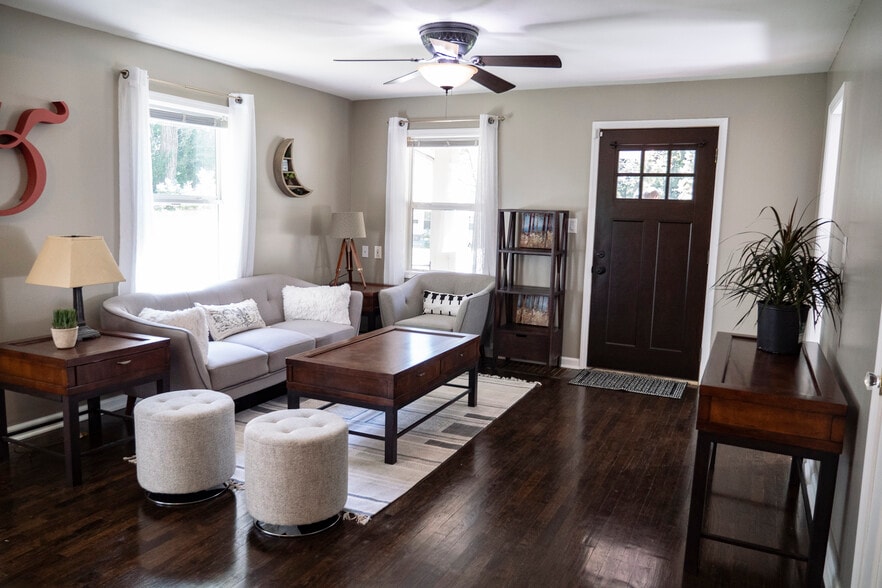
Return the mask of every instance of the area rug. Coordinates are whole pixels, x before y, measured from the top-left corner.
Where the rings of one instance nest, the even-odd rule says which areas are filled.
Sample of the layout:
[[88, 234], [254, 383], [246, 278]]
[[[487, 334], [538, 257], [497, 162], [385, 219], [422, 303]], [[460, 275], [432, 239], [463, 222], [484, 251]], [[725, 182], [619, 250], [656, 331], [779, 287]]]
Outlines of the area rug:
[[[398, 498], [450, 457], [490, 423], [540, 383], [478, 374], [478, 407], [468, 407], [465, 396], [399, 438], [397, 463], [391, 465], [384, 462], [384, 446], [382, 441], [349, 434], [349, 491], [345, 510], [360, 517], [363, 522]], [[247, 493], [247, 473], [244, 469], [244, 428], [248, 421], [262, 414], [287, 408], [287, 398], [283, 396], [236, 414], [237, 467], [233, 479], [244, 484]], [[403, 429], [462, 392], [462, 388], [443, 386], [398, 411], [399, 428]], [[344, 418], [352, 429], [383, 436], [385, 418], [383, 412], [338, 404], [325, 409]], [[327, 403], [305, 398], [301, 401], [301, 408], [319, 408]], [[460, 376], [451, 383], [465, 385], [468, 377]]]
[[686, 381], [668, 379], [650, 376], [639, 375], [589, 368], [582, 371], [568, 383], [575, 385], [617, 390], [676, 399], [681, 398], [686, 386]]

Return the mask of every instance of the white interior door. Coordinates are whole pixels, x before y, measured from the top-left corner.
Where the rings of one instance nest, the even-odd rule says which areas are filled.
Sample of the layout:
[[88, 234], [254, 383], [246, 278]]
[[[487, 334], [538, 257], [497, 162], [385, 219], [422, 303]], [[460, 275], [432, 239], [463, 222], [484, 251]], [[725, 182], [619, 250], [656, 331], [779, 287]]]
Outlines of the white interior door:
[[867, 388], [870, 395], [869, 410], [859, 512], [854, 565], [852, 576], [852, 586], [858, 587], [869, 586], [882, 586], [882, 525], [877, 524], [882, 518], [882, 453], [880, 445], [882, 441], [882, 397], [880, 393], [879, 377], [882, 376], [882, 314], [880, 314], [880, 324], [874, 368], [872, 373], [868, 375]]

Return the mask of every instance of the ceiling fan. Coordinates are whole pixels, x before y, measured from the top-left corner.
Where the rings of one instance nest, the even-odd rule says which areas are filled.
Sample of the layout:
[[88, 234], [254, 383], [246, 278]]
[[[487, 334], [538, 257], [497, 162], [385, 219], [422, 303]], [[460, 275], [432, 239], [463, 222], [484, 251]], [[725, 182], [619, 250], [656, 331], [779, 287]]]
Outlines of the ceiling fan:
[[496, 93], [501, 93], [513, 89], [515, 85], [483, 69], [484, 66], [561, 68], [561, 59], [555, 55], [507, 55], [466, 57], [467, 53], [472, 49], [478, 36], [479, 30], [476, 26], [459, 22], [441, 21], [420, 26], [419, 31], [422, 43], [432, 56], [427, 58], [377, 59], [334, 59], [340, 62], [352, 62], [401, 61], [417, 63], [417, 70], [385, 82], [385, 84], [395, 84], [408, 81], [420, 75], [433, 84], [448, 92], [471, 79]]

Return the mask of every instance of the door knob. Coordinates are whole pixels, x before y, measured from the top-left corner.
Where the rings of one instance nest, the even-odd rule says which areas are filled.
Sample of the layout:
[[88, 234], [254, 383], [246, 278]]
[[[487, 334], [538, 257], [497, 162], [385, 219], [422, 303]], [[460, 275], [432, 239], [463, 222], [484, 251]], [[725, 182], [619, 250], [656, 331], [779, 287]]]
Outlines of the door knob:
[[864, 383], [867, 390], [870, 391], [879, 386], [879, 376], [872, 372], [867, 372], [864, 379]]

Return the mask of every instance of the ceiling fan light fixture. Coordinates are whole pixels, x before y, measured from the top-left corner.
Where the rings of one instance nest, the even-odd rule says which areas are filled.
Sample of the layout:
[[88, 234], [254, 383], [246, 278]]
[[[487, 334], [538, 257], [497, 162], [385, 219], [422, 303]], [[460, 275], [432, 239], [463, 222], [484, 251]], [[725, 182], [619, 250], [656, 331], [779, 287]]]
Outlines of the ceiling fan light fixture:
[[478, 69], [474, 66], [460, 63], [426, 63], [418, 66], [418, 71], [429, 83], [443, 89], [447, 90], [458, 87], [467, 82], [477, 73]]

